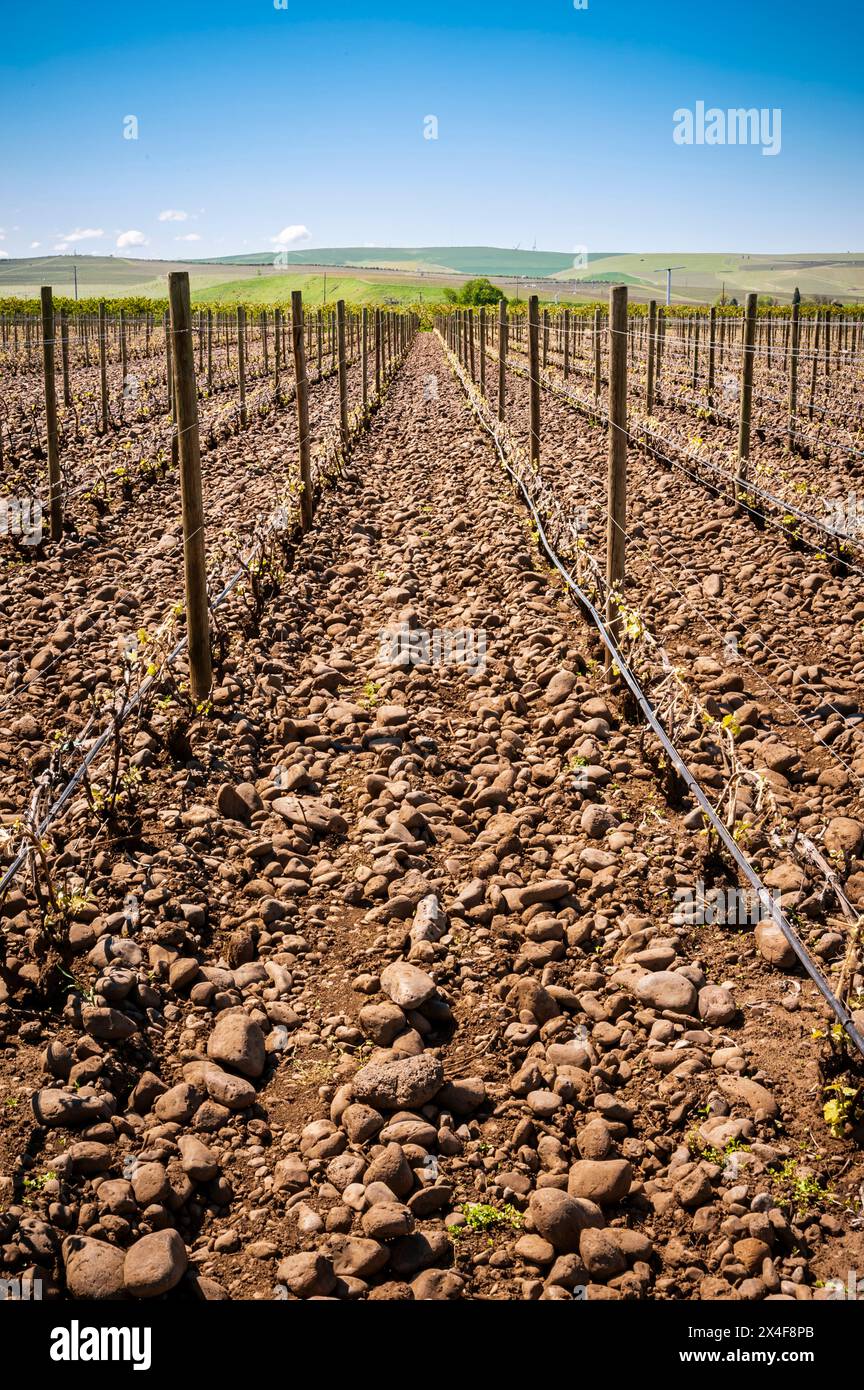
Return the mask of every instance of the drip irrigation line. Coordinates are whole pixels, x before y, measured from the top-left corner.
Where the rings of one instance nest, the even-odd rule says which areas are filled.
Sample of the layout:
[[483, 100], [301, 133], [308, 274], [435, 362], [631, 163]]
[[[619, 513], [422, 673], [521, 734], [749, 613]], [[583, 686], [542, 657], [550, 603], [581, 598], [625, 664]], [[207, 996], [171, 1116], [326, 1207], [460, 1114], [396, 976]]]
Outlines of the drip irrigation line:
[[594, 603], [572, 576], [558, 556], [547, 536], [542, 520], [524, 483], [508, 461], [497, 430], [488, 421], [469, 388], [460, 364], [444, 345], [451, 366], [465, 390], [469, 403], [482, 426], [492, 439], [502, 464], [511, 479], [517, 486], [536, 525], [540, 542], [551, 562], [592, 620], [611, 658], [638, 704], [650, 728], [660, 742], [675, 769], [734, 862], [757, 895], [759, 902], [768, 909], [770, 918], [781, 931], [810, 979], [817, 987], [859, 1052], [864, 1058], [864, 1037], [856, 1026], [846, 1005], [838, 998], [768, 890], [715, 811], [711, 803], [666, 732], [649, 700]]

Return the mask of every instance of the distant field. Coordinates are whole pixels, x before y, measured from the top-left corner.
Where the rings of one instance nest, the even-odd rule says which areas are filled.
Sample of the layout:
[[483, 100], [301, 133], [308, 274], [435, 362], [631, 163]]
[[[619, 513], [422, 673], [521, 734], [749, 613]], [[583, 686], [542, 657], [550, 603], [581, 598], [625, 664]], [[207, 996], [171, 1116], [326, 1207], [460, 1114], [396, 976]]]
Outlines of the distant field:
[[673, 301], [708, 303], [722, 294], [740, 299], [749, 289], [789, 302], [796, 286], [804, 296], [821, 295], [849, 302], [864, 298], [864, 253], [781, 255], [662, 253], [589, 254], [587, 267], [575, 268], [573, 254], [483, 247], [370, 248], [356, 247], [286, 253], [283, 264], [273, 266], [273, 251], [209, 261], [175, 261], [84, 255], [0, 260], [0, 296], [37, 297], [41, 285], [50, 284], [56, 295], [73, 295], [73, 265], [77, 267], [79, 297], [138, 295], [165, 298], [169, 271], [182, 268], [189, 272], [193, 297], [198, 302], [233, 301], [268, 302], [287, 297], [298, 287], [316, 304], [324, 301], [323, 275], [327, 272], [327, 300], [342, 298], [375, 304], [439, 300], [446, 285], [458, 288], [468, 276], [487, 275], [512, 299], [535, 293], [546, 302], [578, 302], [605, 296], [608, 283], [627, 283], [636, 302], [666, 296], [664, 266], [673, 266]]
[[[0, 295], [38, 296], [41, 285], [50, 285], [56, 295], [72, 296], [74, 288], [73, 263], [77, 266], [79, 297], [137, 295], [165, 296], [167, 292], [167, 274], [174, 270], [189, 270], [192, 287], [203, 288], [225, 282], [226, 272], [210, 264], [101, 256], [77, 256], [69, 256], [0, 260]], [[256, 278], [258, 267], [232, 267], [231, 279]]]
[[224, 281], [207, 288], [193, 287], [192, 299], [195, 304], [222, 303], [271, 303], [275, 301], [290, 301], [291, 291], [300, 290], [306, 304], [317, 307], [326, 302], [331, 304], [339, 299], [355, 303], [381, 304], [407, 304], [422, 301], [440, 301], [442, 295], [441, 286], [413, 284], [404, 280], [391, 282], [339, 275], [318, 275], [286, 274]]
[[864, 296], [864, 253], [771, 256], [726, 254], [695, 254], [671, 252], [651, 255], [615, 254], [591, 262], [588, 269], [581, 272], [557, 272], [553, 278], [570, 281], [579, 278], [619, 279], [625, 284], [627, 275], [653, 295], [665, 294], [665, 266], [678, 267], [673, 272], [673, 300], [685, 302], [714, 300], [724, 289], [728, 296], [739, 297], [750, 290], [789, 299], [797, 286], [803, 295], [827, 295], [847, 300]]

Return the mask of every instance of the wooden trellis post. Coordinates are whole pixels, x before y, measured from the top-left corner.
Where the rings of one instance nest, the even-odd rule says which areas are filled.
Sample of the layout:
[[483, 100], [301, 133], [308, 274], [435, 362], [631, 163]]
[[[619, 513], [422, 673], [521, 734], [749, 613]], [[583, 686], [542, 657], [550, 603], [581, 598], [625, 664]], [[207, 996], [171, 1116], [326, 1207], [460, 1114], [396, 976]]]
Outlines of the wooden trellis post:
[[[627, 349], [628, 293], [626, 286], [614, 286], [610, 292], [609, 324], [608, 328], [609, 376], [608, 403], [609, 411], [607, 505], [607, 559], [606, 576], [608, 589], [606, 611], [607, 621], [616, 641], [620, 640], [621, 622], [617, 601], [623, 599], [625, 575], [627, 505]], [[607, 670], [611, 663], [611, 657], [607, 650], [606, 657]]]
[[796, 448], [797, 381], [798, 377], [798, 364], [800, 325], [800, 302], [793, 303], [790, 331], [789, 358], [788, 432], [787, 436], [789, 451], [794, 452]]
[[246, 351], [245, 328], [245, 309], [242, 305], [237, 307], [236, 321], [238, 340], [239, 405], [241, 429], [245, 429], [247, 425], [246, 386]]
[[750, 446], [754, 353], [757, 318], [757, 293], [749, 293], [747, 297], [743, 331], [742, 362], [740, 388], [740, 409], [737, 458], [738, 456], [738, 480], [736, 484], [736, 499], [739, 493], [738, 482], [746, 480]]
[[101, 416], [102, 432], [107, 434], [109, 414], [107, 378], [107, 333], [106, 306], [104, 301], [100, 301], [98, 312], [100, 383]]
[[55, 325], [52, 290], [50, 286], [41, 287], [41, 311], [45, 404], [49, 486], [50, 535], [53, 541], [61, 541], [63, 532], [62, 482], [60, 469], [57, 424], [55, 365]]
[[646, 410], [648, 415], [652, 415], [654, 400], [657, 323], [657, 303], [652, 299], [649, 303], [647, 338], [647, 364], [646, 387]]
[[63, 309], [60, 314], [61, 356], [62, 363], [63, 391], [64, 405], [69, 406], [72, 402], [69, 357], [69, 342], [68, 319], [67, 311]]
[[599, 402], [601, 391], [602, 377], [600, 323], [601, 313], [600, 308], [595, 308], [593, 323], [594, 369], [594, 399]]
[[173, 351], [175, 403], [178, 429], [178, 449], [181, 485], [187, 632], [190, 670], [190, 694], [196, 706], [207, 699], [212, 683], [203, 501], [200, 462], [198, 410], [188, 272], [171, 272], [169, 276], [170, 321]]
[[485, 309], [482, 305], [479, 310], [479, 382], [481, 395], [485, 398], [486, 392], [486, 324]]
[[362, 408], [365, 415], [368, 404], [368, 310], [365, 306], [362, 310], [361, 372], [362, 378]]
[[308, 395], [308, 384], [305, 348], [302, 291], [292, 291], [292, 336], [295, 367], [301, 489], [300, 496], [301, 526], [304, 533], [310, 529], [313, 521], [313, 505], [311, 471], [311, 454], [309, 430]]
[[536, 467], [540, 461], [540, 352], [539, 337], [540, 325], [538, 309], [538, 296], [534, 295], [529, 298], [528, 312], [529, 380], [530, 434], [530, 458], [532, 465]]
[[337, 343], [338, 375], [340, 418], [340, 436], [343, 453], [348, 449], [349, 436], [346, 348], [345, 321], [345, 302], [340, 299], [336, 304], [337, 322]]
[[498, 420], [504, 422], [506, 413], [506, 368], [509, 326], [506, 301], [502, 299], [499, 303], [498, 336]]

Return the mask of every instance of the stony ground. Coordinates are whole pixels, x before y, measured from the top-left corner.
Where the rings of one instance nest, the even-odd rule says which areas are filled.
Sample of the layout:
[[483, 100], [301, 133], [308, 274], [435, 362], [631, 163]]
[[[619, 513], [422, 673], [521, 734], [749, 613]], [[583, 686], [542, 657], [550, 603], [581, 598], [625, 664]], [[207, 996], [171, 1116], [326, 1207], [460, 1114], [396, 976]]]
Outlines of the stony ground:
[[[0, 1157], [0, 1274], [38, 1273], [62, 1297], [433, 1299], [815, 1299], [864, 1261], [858, 1134], [832, 1137], [823, 1120], [826, 1011], [804, 975], [770, 965], [747, 928], [692, 923], [676, 906], [680, 890], [734, 879], [658, 787], [655, 750], [605, 681], [596, 637], [538, 553], [530, 526], [432, 335], [422, 334], [341, 478], [322, 496], [316, 522], [256, 630], [235, 610], [212, 708], [185, 723], [186, 749], [166, 737], [170, 710], [147, 711], [120, 757], [136, 769], [134, 818], [109, 833], [81, 793], [45, 850], [53, 875], [73, 893], [47, 958], [36, 894], [26, 880], [6, 899]], [[484, 630], [485, 664], [424, 661], [421, 633]], [[30, 736], [36, 756], [52, 732], [35, 712]], [[863, 828], [858, 824], [844, 868], [857, 873]], [[401, 656], [386, 633], [416, 634]]]

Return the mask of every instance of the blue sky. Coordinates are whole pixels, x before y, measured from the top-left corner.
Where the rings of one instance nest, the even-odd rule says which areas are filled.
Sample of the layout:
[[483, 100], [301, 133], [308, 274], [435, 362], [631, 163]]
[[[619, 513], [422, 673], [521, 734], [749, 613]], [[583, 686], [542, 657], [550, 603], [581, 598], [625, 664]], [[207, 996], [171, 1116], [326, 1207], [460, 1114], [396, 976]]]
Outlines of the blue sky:
[[[174, 257], [228, 254], [293, 246], [487, 244], [555, 250], [834, 251], [862, 250], [864, 79], [858, 57], [864, 32], [861, 0], [813, 5], [802, 0], [734, 0], [688, 8], [662, 0], [592, 0], [578, 11], [571, 0], [412, 3], [408, 0], [290, 0], [283, 11], [270, 0], [148, 0], [135, 4], [90, 0], [83, 6], [47, 0], [38, 7], [7, 6], [0, 52], [0, 117], [3, 133], [0, 254], [48, 254], [57, 247], [105, 253]], [[673, 140], [673, 112], [701, 101], [709, 107], [781, 108], [782, 148], [775, 158], [755, 146], [677, 145]], [[424, 117], [438, 117], [438, 139], [424, 139]], [[138, 139], [123, 139], [123, 119], [138, 119]]]

